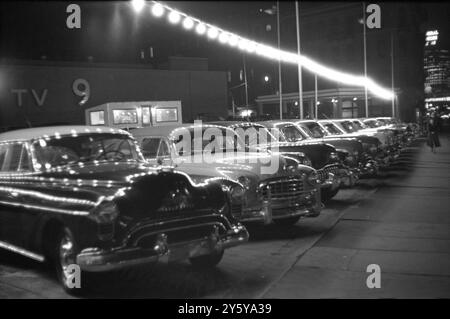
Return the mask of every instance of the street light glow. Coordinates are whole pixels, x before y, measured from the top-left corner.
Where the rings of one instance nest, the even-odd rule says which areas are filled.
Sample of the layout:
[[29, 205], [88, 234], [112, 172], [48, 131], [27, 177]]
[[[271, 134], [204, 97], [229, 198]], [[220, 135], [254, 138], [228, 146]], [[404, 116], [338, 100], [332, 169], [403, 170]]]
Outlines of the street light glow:
[[188, 30], [192, 29], [194, 25], [194, 20], [189, 17], [186, 17], [183, 21], [183, 27]]
[[239, 40], [237, 36], [233, 34], [230, 34], [228, 42], [229, 45], [233, 47], [237, 45]]
[[[174, 24], [178, 23], [181, 18], [180, 14], [197, 22], [195, 30], [198, 35], [204, 35], [206, 32], [209, 39], [214, 39], [218, 38], [219, 42], [224, 43], [228, 42], [231, 47], [237, 47], [241, 50], [260, 55], [272, 60], [298, 65], [321, 77], [337, 82], [348, 85], [352, 85], [366, 88], [378, 97], [385, 99], [392, 100], [394, 96], [391, 90], [387, 90], [376, 83], [370, 78], [359, 75], [355, 75], [344, 72], [322, 65], [307, 57], [299, 54], [281, 50], [267, 45], [249, 40], [232, 33], [189, 16], [184, 13], [181, 13], [165, 5], [160, 4], [158, 1], [153, 1], [154, 5], [152, 10], [153, 14], [157, 5], [161, 6], [158, 13], [162, 15], [161, 10], [166, 9], [172, 11], [169, 15], [169, 21]], [[227, 35], [222, 36], [222, 33]]]
[[137, 13], [141, 12], [145, 4], [145, 1], [143, 0], [132, 0], [131, 3], [133, 7], [133, 8]]
[[196, 30], [197, 34], [202, 35], [206, 32], [206, 28], [205, 24], [201, 23], [199, 23], [196, 28]]
[[209, 26], [208, 33], [208, 38], [213, 39], [217, 38], [218, 34], [219, 34], [219, 30], [216, 28], [212, 26], [210, 28]]
[[175, 24], [177, 24], [181, 19], [180, 13], [174, 10], [172, 10], [169, 15], [168, 18], [170, 23]]
[[229, 34], [225, 32], [221, 32], [219, 36], [219, 41], [222, 43], [227, 43], [229, 40]]
[[164, 13], [164, 8], [161, 4], [157, 3], [155, 3], [152, 7], [151, 11], [154, 16], [157, 17], [161, 17]]

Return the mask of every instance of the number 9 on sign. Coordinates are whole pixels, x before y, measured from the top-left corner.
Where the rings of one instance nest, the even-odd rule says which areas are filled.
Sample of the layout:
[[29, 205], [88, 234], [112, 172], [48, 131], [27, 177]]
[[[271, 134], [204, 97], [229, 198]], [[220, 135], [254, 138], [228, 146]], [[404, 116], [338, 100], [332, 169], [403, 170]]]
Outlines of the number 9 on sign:
[[82, 99], [77, 103], [81, 106], [82, 106], [89, 100], [90, 96], [90, 86], [88, 81], [84, 79], [76, 79], [73, 83], [72, 87], [73, 91], [76, 96], [82, 97]]

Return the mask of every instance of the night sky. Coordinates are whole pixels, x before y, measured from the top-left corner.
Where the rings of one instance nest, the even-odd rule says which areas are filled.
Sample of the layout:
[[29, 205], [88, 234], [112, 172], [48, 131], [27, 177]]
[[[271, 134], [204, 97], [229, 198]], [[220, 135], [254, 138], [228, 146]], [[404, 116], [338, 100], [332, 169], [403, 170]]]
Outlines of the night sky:
[[[155, 46], [159, 50], [155, 53], [159, 59], [166, 59], [168, 51], [173, 54], [172, 46], [174, 42], [197, 40], [195, 35], [189, 34], [178, 27], [170, 27], [167, 22], [152, 17], [150, 13], [142, 11], [138, 16], [133, 10], [129, 2], [79, 2], [73, 2], [81, 5], [82, 15], [82, 30], [68, 30], [65, 24], [67, 16], [66, 7], [70, 2], [51, 2], [37, 1], [29, 2], [15, 1], [13, 2], [1, 2], [1, 28], [0, 32], [1, 57], [11, 59], [42, 59], [61, 61], [88, 61], [88, 57], [92, 55], [94, 62], [125, 63], [138, 63], [140, 49]], [[261, 9], [270, 8], [275, 2], [259, 2], [203, 1], [201, 2], [167, 2], [167, 4], [231, 31], [237, 32], [245, 36], [245, 30], [236, 29], [233, 23], [234, 19], [245, 19], [246, 12], [257, 12]], [[427, 28], [448, 29], [450, 12], [448, 3], [426, 4], [428, 17]], [[294, 2], [281, 2], [281, 16], [292, 14]], [[180, 55], [206, 57], [211, 53], [203, 51], [176, 52]], [[300, 2], [303, 8], [326, 5], [326, 3]]]

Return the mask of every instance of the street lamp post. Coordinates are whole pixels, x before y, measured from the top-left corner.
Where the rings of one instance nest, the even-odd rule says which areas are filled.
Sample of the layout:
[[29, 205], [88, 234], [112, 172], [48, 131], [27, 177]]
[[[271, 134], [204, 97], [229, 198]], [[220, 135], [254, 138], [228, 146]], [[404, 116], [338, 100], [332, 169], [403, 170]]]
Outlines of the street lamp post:
[[317, 78], [317, 74], [314, 74], [315, 80], [315, 118], [317, 121], [318, 117], [318, 109], [319, 105], [318, 98], [318, 87]]
[[393, 95], [391, 103], [392, 103], [392, 117], [394, 118], [396, 117], [395, 106], [395, 95], [394, 76], [394, 48], [393, 33], [391, 29], [391, 79], [392, 91], [392, 95]]
[[[279, 89], [279, 103], [280, 121], [282, 118], [282, 87], [281, 68], [281, 60], [279, 60], [278, 63]], [[280, 49], [280, 22], [279, 5], [279, 1], [277, 1], [277, 31], [278, 45], [278, 49]]]
[[[364, 55], [364, 77], [367, 78], [367, 58], [366, 39], [366, 7], [364, 1], [363, 4], [363, 35]], [[366, 117], [369, 117], [368, 102], [368, 97], [367, 86], [366, 84], [364, 88], [365, 92], [365, 113]]]
[[[303, 101], [302, 80], [302, 70], [301, 65], [302, 64], [298, 63], [298, 76], [299, 96], [299, 111], [300, 119], [303, 119]], [[296, 21], [297, 41], [297, 53], [300, 57], [301, 50], [300, 41], [300, 33], [299, 12], [299, 1], [295, 1], [296, 17]]]
[[246, 103], [246, 107], [248, 107], [248, 84], [247, 80], [246, 63], [245, 54], [243, 54], [243, 63], [244, 73], [245, 93]]

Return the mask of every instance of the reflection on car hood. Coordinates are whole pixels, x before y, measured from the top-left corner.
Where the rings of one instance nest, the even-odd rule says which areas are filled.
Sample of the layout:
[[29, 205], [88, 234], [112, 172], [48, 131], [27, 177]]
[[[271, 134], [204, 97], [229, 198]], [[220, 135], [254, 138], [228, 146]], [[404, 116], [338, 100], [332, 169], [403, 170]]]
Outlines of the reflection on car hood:
[[316, 169], [320, 169], [329, 163], [330, 157], [330, 152], [336, 152], [336, 148], [331, 145], [326, 143], [314, 141], [302, 141], [300, 142], [276, 142], [264, 145], [262, 144], [259, 146], [272, 149], [273, 150], [281, 152], [302, 152], [310, 159], [312, 163], [312, 167]]
[[120, 185], [129, 182], [131, 177], [141, 174], [157, 173], [157, 169], [148, 165], [143, 162], [101, 162], [97, 163], [85, 163], [77, 165], [64, 166], [50, 169], [39, 174], [43, 178], [74, 180], [85, 184], [89, 182], [106, 183], [114, 185]]
[[[189, 174], [216, 177], [227, 177], [232, 179], [236, 179], [244, 174], [250, 174], [261, 180], [276, 175], [288, 175], [287, 166], [290, 165], [289, 160], [277, 153], [257, 152], [231, 152], [227, 153], [223, 153], [223, 156], [219, 156], [212, 161], [210, 158], [208, 162], [200, 162], [201, 157], [195, 158], [191, 156], [179, 156], [176, 161], [177, 166], [176, 168]], [[272, 172], [268, 172], [271, 165], [275, 166]], [[197, 158], [198, 162], [194, 162]]]

